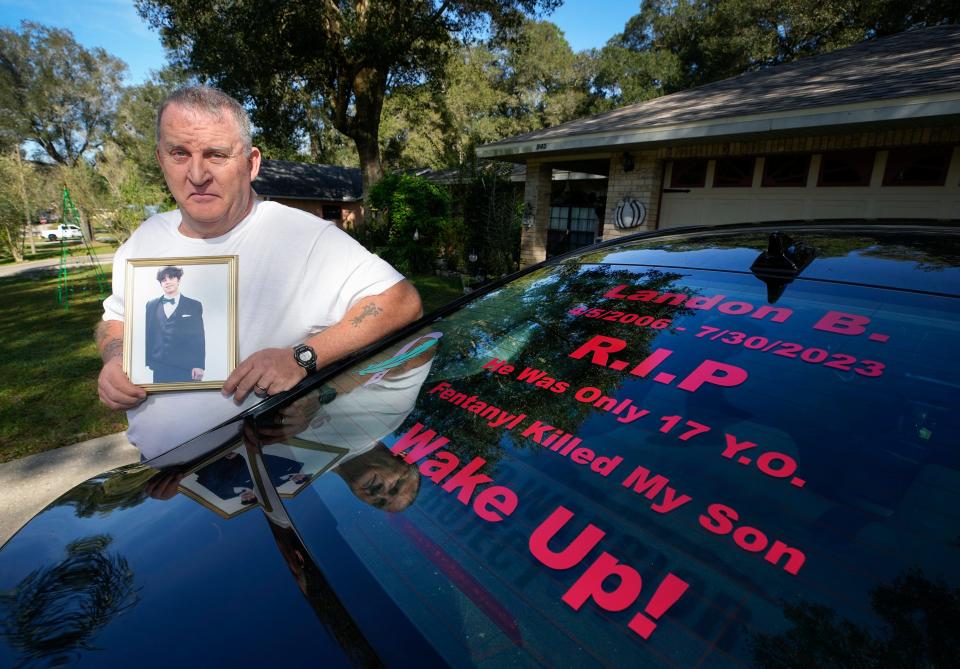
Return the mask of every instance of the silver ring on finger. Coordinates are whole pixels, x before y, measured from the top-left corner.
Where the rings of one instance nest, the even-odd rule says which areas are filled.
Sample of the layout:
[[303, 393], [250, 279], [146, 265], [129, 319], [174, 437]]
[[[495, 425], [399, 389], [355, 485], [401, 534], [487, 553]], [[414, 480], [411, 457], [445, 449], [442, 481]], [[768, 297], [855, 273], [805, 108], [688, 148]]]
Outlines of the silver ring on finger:
[[283, 414], [277, 414], [277, 422], [280, 426], [284, 425], [284, 420], [285, 418]]
[[257, 384], [254, 384], [254, 394], [259, 397], [263, 397], [267, 396], [268, 392], [266, 388], [264, 388]]

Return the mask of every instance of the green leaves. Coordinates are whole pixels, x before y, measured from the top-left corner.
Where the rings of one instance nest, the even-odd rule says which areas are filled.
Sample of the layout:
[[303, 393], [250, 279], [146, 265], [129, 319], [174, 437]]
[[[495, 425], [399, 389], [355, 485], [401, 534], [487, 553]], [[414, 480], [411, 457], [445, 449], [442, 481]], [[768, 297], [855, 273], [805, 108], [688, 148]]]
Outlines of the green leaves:
[[449, 217], [450, 197], [446, 190], [423, 178], [399, 173], [387, 175], [371, 189], [368, 200], [371, 210], [363, 226], [356, 233], [359, 240], [368, 248], [387, 260], [405, 274], [420, 274], [433, 272], [435, 259], [442, 255], [442, 238], [444, 230], [454, 224]]
[[76, 42], [69, 31], [23, 21], [19, 32], [9, 29], [0, 29], [0, 132], [21, 140], [31, 140], [41, 147], [43, 155], [51, 161], [67, 165], [76, 165], [80, 159], [103, 144], [112, 129], [116, 106], [126, 65], [100, 48], [88, 50]]
[[346, 0], [339, 2], [248, 2], [199, 4], [190, 0], [137, 0], [139, 14], [160, 31], [163, 40], [180, 64], [254, 106], [253, 120], [274, 146], [289, 145], [289, 138], [304, 134], [312, 140], [330, 126], [354, 141], [363, 171], [365, 191], [381, 177], [379, 131], [385, 96], [390, 87], [441, 78], [449, 44], [489, 23], [495, 33], [512, 31], [526, 15], [555, 7], [559, 0]]
[[856, 2], [849, 0], [644, 0], [640, 12], [627, 23], [622, 33], [614, 36], [600, 52], [595, 86], [600, 93], [615, 106], [681, 90], [803, 57], [833, 51], [865, 40], [919, 27], [960, 20], [960, 4], [943, 0], [869, 0]]
[[589, 85], [592, 67], [588, 53], [575, 54], [557, 26], [552, 23], [528, 20], [514, 28], [512, 39], [496, 45], [480, 44], [453, 45], [446, 51], [443, 69], [438, 77], [391, 88], [386, 98], [380, 132], [386, 164], [392, 169], [457, 166], [472, 162], [474, 148], [478, 145], [571, 120], [587, 112], [590, 100]]

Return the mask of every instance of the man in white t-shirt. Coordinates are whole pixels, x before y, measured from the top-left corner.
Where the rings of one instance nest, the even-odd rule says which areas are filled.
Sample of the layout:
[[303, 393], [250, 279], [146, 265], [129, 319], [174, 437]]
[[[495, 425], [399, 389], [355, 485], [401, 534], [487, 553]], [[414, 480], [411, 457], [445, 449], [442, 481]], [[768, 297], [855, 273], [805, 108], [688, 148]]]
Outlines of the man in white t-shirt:
[[[312, 371], [370, 343], [420, 316], [421, 304], [416, 289], [383, 260], [371, 254], [335, 226], [312, 215], [271, 202], [257, 202], [251, 183], [259, 170], [260, 152], [251, 145], [250, 125], [244, 109], [228, 95], [209, 87], [188, 87], [172, 93], [158, 110], [157, 155], [166, 182], [180, 209], [150, 217], [118, 251], [114, 259], [113, 293], [104, 303], [104, 317], [97, 330], [97, 341], [104, 363], [99, 378], [99, 397], [109, 408], [128, 410], [128, 438], [148, 459], [225, 420], [262, 397], [288, 390]], [[129, 380], [122, 367], [125, 268], [127, 259], [228, 255], [239, 256], [238, 327], [240, 363], [225, 381], [222, 391], [197, 391], [148, 394]]]

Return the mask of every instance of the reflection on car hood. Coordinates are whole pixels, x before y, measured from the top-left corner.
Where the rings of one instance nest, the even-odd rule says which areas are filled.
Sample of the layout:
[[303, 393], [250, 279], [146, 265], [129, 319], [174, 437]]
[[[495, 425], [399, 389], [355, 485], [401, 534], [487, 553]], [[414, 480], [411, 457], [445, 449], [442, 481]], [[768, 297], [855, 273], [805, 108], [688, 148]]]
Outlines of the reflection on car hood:
[[[344, 665], [343, 653], [312, 612], [277, 549], [262, 515], [250, 513], [227, 520], [182, 495], [163, 501], [148, 498], [144, 485], [157, 472], [133, 465], [89, 481], [61, 497], [11, 539], [3, 549], [0, 581], [3, 639], [0, 645], [0, 666], [46, 666], [83, 661], [92, 666], [240, 666], [251, 662], [272, 667], [278, 648], [307, 649], [309, 657]], [[254, 628], [261, 643], [232, 643]], [[268, 615], [271, 611], [285, 611], [284, 616]]]
[[816, 259], [801, 272], [804, 279], [853, 282], [891, 288], [901, 288], [949, 294], [960, 294], [960, 232], [957, 228], [899, 224], [877, 225], [818, 225], [785, 223], [775, 227], [741, 226], [723, 227], [693, 232], [681, 229], [665, 236], [645, 237], [634, 241], [610, 242], [601, 250], [577, 254], [578, 263], [633, 264], [682, 268], [747, 272], [758, 254], [767, 248], [771, 232], [780, 231], [816, 250]]

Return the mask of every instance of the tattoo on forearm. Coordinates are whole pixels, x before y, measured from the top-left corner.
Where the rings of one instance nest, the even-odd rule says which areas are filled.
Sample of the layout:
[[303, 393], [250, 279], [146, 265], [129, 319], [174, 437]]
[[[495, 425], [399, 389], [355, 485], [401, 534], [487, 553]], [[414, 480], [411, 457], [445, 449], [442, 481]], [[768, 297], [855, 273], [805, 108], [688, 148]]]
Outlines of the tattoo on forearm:
[[105, 341], [109, 336], [109, 329], [106, 322], [102, 321], [95, 327], [95, 341], [98, 347], [102, 346]]
[[122, 356], [123, 346], [123, 339], [115, 338], [103, 345], [101, 352], [103, 362], [107, 362], [114, 358]]
[[359, 327], [364, 319], [370, 316], [378, 316], [383, 310], [374, 303], [369, 303], [364, 306], [360, 314], [352, 319], [352, 325], [355, 327]]

